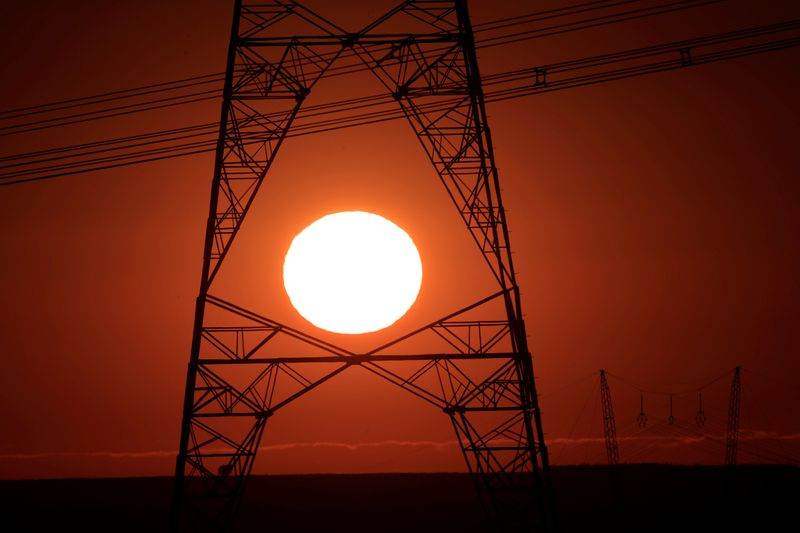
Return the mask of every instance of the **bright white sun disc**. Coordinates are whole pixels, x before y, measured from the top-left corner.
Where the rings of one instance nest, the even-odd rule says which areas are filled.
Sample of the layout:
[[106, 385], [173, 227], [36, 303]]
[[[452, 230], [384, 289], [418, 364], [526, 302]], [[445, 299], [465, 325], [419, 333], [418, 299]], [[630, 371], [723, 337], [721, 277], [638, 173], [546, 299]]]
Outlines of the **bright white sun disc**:
[[285, 258], [283, 272], [285, 288], [292, 304], [303, 317], [316, 326], [332, 332], [354, 334], [372, 332], [388, 327], [405, 314], [415, 301], [421, 286], [422, 268], [419, 252], [408, 234], [392, 222], [378, 215], [365, 212], [341, 212], [322, 217], [307, 227], [293, 239]]

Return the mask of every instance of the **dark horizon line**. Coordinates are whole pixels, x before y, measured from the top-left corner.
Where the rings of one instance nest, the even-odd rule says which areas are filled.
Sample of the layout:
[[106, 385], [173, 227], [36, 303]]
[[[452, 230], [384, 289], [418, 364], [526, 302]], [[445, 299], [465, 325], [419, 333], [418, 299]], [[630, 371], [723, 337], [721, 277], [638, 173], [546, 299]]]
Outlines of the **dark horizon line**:
[[[577, 469], [604, 469], [663, 468], [688, 469], [770, 469], [783, 468], [800, 470], [800, 464], [788, 463], [742, 463], [734, 465], [726, 465], [722, 463], [707, 464], [691, 463], [646, 462], [644, 463], [620, 463], [613, 465], [605, 463], [573, 463], [551, 464], [550, 468], [558, 470]], [[470, 477], [470, 472], [452, 471], [416, 471], [412, 472], [349, 472], [292, 473], [266, 474], [268, 473], [251, 474], [250, 478], [283, 477], [289, 478], [310, 477], [369, 477], [446, 476], [459, 476]], [[175, 475], [143, 475], [141, 476], [106, 476], [68, 477], [55, 477], [0, 479], [0, 483], [62, 481], [86, 481], [160, 479], [173, 479]]]

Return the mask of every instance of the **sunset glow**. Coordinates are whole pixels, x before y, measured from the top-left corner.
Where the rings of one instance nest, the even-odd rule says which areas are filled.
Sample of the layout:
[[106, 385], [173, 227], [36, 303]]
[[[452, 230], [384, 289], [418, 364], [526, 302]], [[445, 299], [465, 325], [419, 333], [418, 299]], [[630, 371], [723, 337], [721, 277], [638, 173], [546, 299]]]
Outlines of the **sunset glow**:
[[420, 257], [414, 242], [404, 230], [381, 216], [365, 212], [341, 212], [322, 217], [307, 227], [295, 237], [286, 255], [283, 272], [285, 288], [293, 306], [303, 317], [316, 326], [331, 332], [353, 334], [372, 332], [388, 327], [405, 314], [417, 298], [421, 284], [422, 268]]

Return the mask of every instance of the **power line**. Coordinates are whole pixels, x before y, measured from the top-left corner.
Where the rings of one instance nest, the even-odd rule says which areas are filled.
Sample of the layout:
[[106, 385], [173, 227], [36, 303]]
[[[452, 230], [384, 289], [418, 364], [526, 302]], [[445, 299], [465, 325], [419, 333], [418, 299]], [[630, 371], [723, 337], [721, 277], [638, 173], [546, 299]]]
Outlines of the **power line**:
[[[220, 126], [216, 123], [202, 124], [135, 135], [68, 146], [23, 153], [0, 157], [0, 162], [13, 161], [23, 159], [27, 159], [43, 157], [48, 155], [73, 152], [89, 148], [102, 147], [134, 141], [167, 136], [174, 134], [190, 132], [205, 129], [212, 129], [215, 133]], [[74, 157], [74, 155], [62, 157]], [[0, 168], [7, 168], [1, 165]]]
[[726, 0], [680, 0], [671, 3], [627, 11], [622, 13], [606, 15], [583, 20], [520, 32], [508, 35], [480, 40], [479, 48], [486, 48], [496, 46], [512, 44], [528, 40], [554, 36], [581, 30], [594, 29], [608, 25], [623, 22], [628, 22], [656, 15], [668, 14], [690, 8], [694, 8], [719, 3]]
[[641, 0], [623, 0], [614, 2], [613, 0], [595, 0], [588, 2], [542, 11], [525, 15], [505, 18], [473, 25], [474, 33], [479, 33], [491, 30], [507, 28], [536, 21], [536, 22], [564, 16], [568, 11], [571, 15], [590, 11], [602, 8], [614, 7], [620, 5], [638, 2]]
[[136, 96], [187, 87], [192, 87], [221, 80], [223, 73], [201, 75], [187, 78], [114, 91], [94, 95], [63, 100], [31, 106], [7, 110], [0, 112], [0, 120], [4, 120], [17, 117], [8, 115], [22, 114], [19, 116], [26, 116], [35, 112], [48, 112], [99, 103], [103, 103], [131, 97], [134, 92]]
[[[0, 113], [0, 120], [8, 120], [35, 115], [137, 97], [222, 82], [223, 73], [215, 73], [148, 85], [140, 87], [6, 111]], [[723, 1], [719, 0], [680, 0], [680, 1], [581, 20], [573, 21], [528, 31], [525, 38], [519, 39], [520, 34], [502, 35], [478, 41], [478, 48], [509, 44], [569, 32], [582, 30], [612, 23], [634, 20], [628, 16], [633, 12], [636, 18], [661, 14]], [[561, 17], [641, 2], [643, 0], [629, 0], [617, 1], [603, 0], [523, 15], [514, 22], [509, 22], [501, 26], [493, 26], [499, 21], [491, 21], [478, 26], [477, 32], [482, 32]], [[62, 117], [0, 128], [0, 130], [16, 130], [1, 135], [25, 133], [38, 130], [37, 126], [73, 117]], [[361, 62], [331, 67], [326, 74], [328, 78], [368, 70]], [[131, 108], [135, 106], [146, 106], [146, 102], [93, 111], [91, 114], [101, 114], [107, 111]], [[86, 121], [119, 116], [113, 114], [106, 116], [85, 117]], [[215, 94], [214, 98], [221, 96], [221, 89], [206, 91], [201, 94]], [[339, 52], [320, 54], [319, 58], [331, 58]], [[308, 65], [310, 60], [300, 60], [298, 66]], [[75, 121], [55, 125], [70, 125], [84, 121]], [[190, 96], [172, 96], [175, 101]], [[155, 108], [144, 107], [139, 111], [148, 111]], [[378, 46], [378, 50], [389, 50], [389, 48]], [[199, 100], [192, 100], [181, 103], [194, 103]]]
[[606, 372], [607, 375], [633, 388], [641, 393], [664, 396], [680, 396], [699, 392], [718, 382], [732, 374], [733, 370], [727, 370], [721, 374], [711, 378], [707, 378], [703, 380], [701, 385], [694, 387], [682, 389], [678, 391], [670, 390], [655, 390], [618, 375]]
[[0, 127], [0, 137], [42, 130], [60, 126], [74, 125], [101, 119], [111, 118], [149, 111], [157, 110], [182, 105], [217, 99], [220, 94], [218, 90], [213, 90], [159, 99], [113, 107], [108, 109], [71, 114], [66, 116], [9, 126]]
[[[495, 74], [485, 77], [486, 101], [493, 102], [642, 75], [798, 46], [800, 42], [800, 36], [736, 46], [739, 42], [800, 29], [800, 21], [795, 20], [776, 24], [630, 50]], [[171, 147], [182, 155], [194, 154], [213, 149], [216, 140], [214, 123], [190, 127], [129, 137], [127, 143], [117, 139], [5, 157], [0, 160], [14, 162], [1, 167], [18, 169], [0, 175], [0, 185], [58, 177], [119, 166], [123, 160], [131, 164], [153, 161], [153, 154], [166, 155]], [[289, 136], [300, 136], [399, 119], [406, 116], [389, 95], [374, 95], [310, 106], [298, 114], [297, 122]], [[73, 165], [40, 165], [58, 159], [78, 159], [112, 151], [111, 146], [123, 153], [102, 159], [97, 167], [77, 160]], [[443, 110], [453, 105], [453, 99], [444, 99], [421, 107], [424, 112]], [[129, 150], [147, 145], [139, 160]], [[175, 142], [203, 136], [189, 146]], [[61, 158], [41, 159], [57, 153], [68, 154]], [[164, 144], [165, 148], [156, 150], [155, 144]]]

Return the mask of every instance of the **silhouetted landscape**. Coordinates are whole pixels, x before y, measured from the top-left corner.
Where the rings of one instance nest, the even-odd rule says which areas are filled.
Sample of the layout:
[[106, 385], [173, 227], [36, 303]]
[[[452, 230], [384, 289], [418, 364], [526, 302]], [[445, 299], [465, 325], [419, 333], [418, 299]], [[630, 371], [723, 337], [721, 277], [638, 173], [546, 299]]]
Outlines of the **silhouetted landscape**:
[[[537, 516], [565, 532], [800, 531], [796, 509], [800, 494], [800, 352], [800, 224], [797, 131], [800, 120], [800, 1], [636, 0], [172, 0], [168, 2], [4, 2], [0, 24], [0, 224], [5, 254], [0, 269], [0, 391], [0, 532], [167, 532], [173, 500], [189, 532], [208, 515], [239, 532], [478, 532]], [[528, 499], [550, 457], [553, 468], [554, 499], [542, 511]], [[478, 484], [502, 512], [488, 514], [463, 470], [479, 471]], [[764, 466], [707, 466], [755, 462]]]
[[[796, 506], [800, 492], [800, 468], [793, 466], [740, 466], [733, 470], [722, 467], [654, 465], [622, 465], [612, 470], [602, 465], [553, 467], [552, 475], [556, 494], [560, 529], [565, 532], [594, 530], [629, 531], [794, 531], [798, 526]], [[279, 475], [251, 477], [237, 524], [236, 531], [461, 531], [466, 532], [491, 531], [467, 474], [370, 474], [366, 475]], [[61, 531], [166, 531], [173, 480], [169, 477], [0, 481], [4, 531], [42, 531], [52, 526]]]

